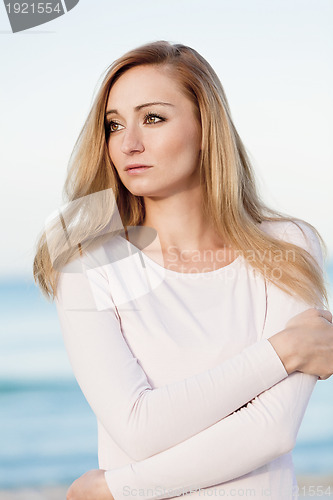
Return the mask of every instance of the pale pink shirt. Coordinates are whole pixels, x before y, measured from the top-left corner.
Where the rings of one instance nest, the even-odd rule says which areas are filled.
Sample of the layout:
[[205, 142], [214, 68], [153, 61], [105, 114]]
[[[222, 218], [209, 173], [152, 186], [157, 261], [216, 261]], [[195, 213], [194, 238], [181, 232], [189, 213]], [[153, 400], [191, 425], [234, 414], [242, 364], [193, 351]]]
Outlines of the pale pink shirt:
[[[181, 273], [164, 268], [119, 235], [79, 259], [80, 272], [72, 272], [70, 267], [64, 269], [60, 276], [56, 305], [67, 351], [76, 378], [97, 419], [99, 468], [106, 470], [105, 478], [115, 500], [136, 497], [147, 499], [172, 498], [186, 493], [194, 498], [214, 496], [240, 498], [248, 497], [269, 500], [287, 500], [297, 498], [297, 487], [291, 454], [304, 413], [318, 377], [296, 372], [288, 376], [283, 364], [267, 338], [284, 329], [288, 319], [314, 305], [292, 297], [266, 281], [239, 255], [231, 264], [213, 271], [201, 273]], [[294, 222], [266, 221], [260, 225], [264, 231], [306, 248], [323, 268], [323, 258], [318, 239], [303, 223], [304, 234]], [[130, 250], [125, 258], [125, 247]]]

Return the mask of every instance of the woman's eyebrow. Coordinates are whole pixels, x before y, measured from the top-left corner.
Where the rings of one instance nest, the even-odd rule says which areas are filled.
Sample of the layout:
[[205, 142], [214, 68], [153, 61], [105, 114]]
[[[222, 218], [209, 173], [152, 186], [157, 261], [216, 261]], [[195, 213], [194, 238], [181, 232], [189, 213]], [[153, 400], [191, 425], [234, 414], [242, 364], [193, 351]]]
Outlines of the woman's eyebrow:
[[[156, 101], [155, 102], [151, 102], [142, 104], [135, 107], [134, 110], [137, 111], [138, 111], [143, 108], [146, 107], [154, 105], [157, 105], [174, 106], [173, 104], [164, 102]], [[117, 109], [113, 109], [106, 111], [105, 117], [106, 116], [113, 113], [118, 114], [118, 113]]]

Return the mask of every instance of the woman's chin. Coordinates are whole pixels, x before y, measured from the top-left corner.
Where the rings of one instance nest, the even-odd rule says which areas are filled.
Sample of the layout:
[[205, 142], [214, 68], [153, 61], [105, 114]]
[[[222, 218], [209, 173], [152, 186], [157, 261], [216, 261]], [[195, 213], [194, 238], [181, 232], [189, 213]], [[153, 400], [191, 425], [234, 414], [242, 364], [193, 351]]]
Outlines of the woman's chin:
[[183, 183], [179, 182], [168, 183], [166, 186], [166, 183], [163, 184], [163, 179], [161, 179], [157, 182], [148, 181], [148, 179], [140, 179], [136, 178], [138, 179], [133, 179], [133, 182], [129, 182], [123, 183], [129, 192], [136, 196], [149, 197], [156, 197], [163, 198], [171, 196], [177, 192], [183, 189]]
[[126, 188], [127, 188], [129, 192], [136, 196], [158, 196], [159, 194], [159, 190], [157, 189], [152, 188], [152, 186], [148, 186], [140, 185], [139, 187], [139, 183], [135, 183], [138, 185], [134, 185], [134, 183], [130, 183], [133, 185], [127, 185]]

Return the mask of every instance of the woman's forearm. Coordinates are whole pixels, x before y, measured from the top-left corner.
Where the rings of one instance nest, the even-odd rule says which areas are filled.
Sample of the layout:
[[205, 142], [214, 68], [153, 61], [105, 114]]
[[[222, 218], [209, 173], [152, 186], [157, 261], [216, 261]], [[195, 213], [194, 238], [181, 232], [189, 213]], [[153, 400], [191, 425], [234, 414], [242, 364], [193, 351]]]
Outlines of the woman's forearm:
[[[144, 460], [104, 472], [106, 480], [115, 500], [125, 500], [128, 495], [136, 495], [140, 493], [145, 500], [154, 500], [173, 497], [195, 489], [209, 487], [235, 479], [259, 468], [265, 464], [292, 450], [295, 444], [297, 433], [309, 399], [317, 378], [300, 372], [293, 374], [260, 395], [241, 409], [181, 444]], [[259, 477], [263, 472], [258, 471]]]

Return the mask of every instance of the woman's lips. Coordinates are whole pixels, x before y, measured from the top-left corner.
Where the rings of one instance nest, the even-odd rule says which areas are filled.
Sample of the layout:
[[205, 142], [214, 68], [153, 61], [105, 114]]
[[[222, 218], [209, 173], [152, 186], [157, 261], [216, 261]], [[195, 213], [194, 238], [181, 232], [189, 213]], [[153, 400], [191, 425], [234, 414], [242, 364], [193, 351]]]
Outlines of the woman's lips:
[[145, 171], [146, 170], [152, 167], [148, 166], [139, 166], [141, 167], [136, 167], [130, 168], [126, 170], [126, 173], [130, 175], [135, 175]]

